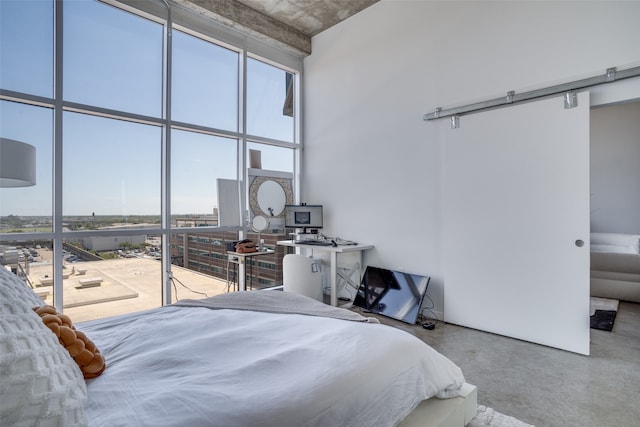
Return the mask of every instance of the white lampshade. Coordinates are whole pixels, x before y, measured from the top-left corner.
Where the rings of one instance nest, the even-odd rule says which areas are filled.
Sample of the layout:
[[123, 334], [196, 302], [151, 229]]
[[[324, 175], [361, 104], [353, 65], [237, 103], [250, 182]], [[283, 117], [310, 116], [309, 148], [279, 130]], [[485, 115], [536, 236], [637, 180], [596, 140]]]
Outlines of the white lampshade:
[[34, 146], [14, 140], [5, 138], [0, 138], [0, 187], [21, 187], [32, 186], [36, 184], [36, 150]]

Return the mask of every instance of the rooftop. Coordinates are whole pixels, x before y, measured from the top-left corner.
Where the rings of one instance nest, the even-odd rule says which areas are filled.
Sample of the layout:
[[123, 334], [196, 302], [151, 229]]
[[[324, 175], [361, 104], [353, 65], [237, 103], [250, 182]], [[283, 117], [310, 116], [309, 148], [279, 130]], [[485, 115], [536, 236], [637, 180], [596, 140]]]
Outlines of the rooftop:
[[[120, 258], [112, 260], [91, 261], [76, 263], [65, 263], [65, 270], [63, 275], [64, 311], [75, 322], [80, 322], [158, 307], [162, 305], [161, 288], [161, 262], [150, 258]], [[181, 299], [197, 299], [212, 296], [226, 292], [227, 287], [225, 281], [172, 264], [171, 268], [174, 278], [172, 293], [172, 302]], [[52, 273], [52, 252], [42, 248], [38, 262], [29, 265], [29, 278], [36, 292], [43, 296], [47, 304], [53, 304]], [[99, 286], [94, 285], [99, 281]]]

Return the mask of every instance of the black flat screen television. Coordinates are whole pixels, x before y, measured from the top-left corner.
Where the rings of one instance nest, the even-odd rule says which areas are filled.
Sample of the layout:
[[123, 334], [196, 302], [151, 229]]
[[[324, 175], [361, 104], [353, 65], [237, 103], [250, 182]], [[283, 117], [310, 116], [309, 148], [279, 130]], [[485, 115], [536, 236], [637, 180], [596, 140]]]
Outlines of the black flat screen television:
[[427, 289], [430, 278], [426, 276], [406, 273], [375, 267], [367, 266], [356, 296], [354, 300], [354, 305], [369, 311], [399, 320], [406, 323], [415, 324]]

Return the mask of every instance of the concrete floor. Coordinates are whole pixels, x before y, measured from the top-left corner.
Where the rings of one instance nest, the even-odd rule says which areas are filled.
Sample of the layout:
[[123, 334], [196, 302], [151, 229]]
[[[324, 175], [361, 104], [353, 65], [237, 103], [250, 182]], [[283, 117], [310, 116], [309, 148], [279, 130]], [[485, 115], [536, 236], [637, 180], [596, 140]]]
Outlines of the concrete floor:
[[[591, 356], [586, 356], [440, 322], [434, 330], [426, 330], [419, 326], [412, 326], [381, 317], [382, 323], [391, 324], [410, 331], [460, 366], [468, 382], [478, 386], [478, 403], [484, 405], [538, 427], [591, 427], [628, 427], [640, 425], [640, 304], [621, 302], [613, 332], [591, 330]], [[541, 323], [540, 327], [553, 328], [552, 324]]]

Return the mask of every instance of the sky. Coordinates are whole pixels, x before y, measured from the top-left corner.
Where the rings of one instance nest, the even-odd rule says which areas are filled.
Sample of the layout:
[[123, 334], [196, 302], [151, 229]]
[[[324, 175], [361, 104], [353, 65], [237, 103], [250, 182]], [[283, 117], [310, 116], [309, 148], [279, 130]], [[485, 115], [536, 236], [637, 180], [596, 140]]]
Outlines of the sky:
[[[163, 115], [163, 25], [95, 1], [84, 0], [64, 2], [63, 100], [126, 112], [155, 120]], [[63, 215], [159, 215], [161, 198], [162, 128], [156, 124], [142, 124], [66, 111], [62, 117]], [[175, 29], [172, 33], [172, 120], [233, 133], [238, 132], [238, 53]], [[53, 97], [53, 2], [46, 0], [1, 0], [0, 8], [0, 88], [48, 98]], [[216, 178], [236, 179], [238, 142], [236, 138], [173, 130], [171, 134], [171, 166], [172, 214], [210, 214], [217, 203]], [[51, 109], [0, 100], [0, 136], [35, 145], [37, 154], [37, 184], [32, 187], [0, 189], [0, 215], [52, 215], [54, 113]], [[247, 67], [247, 133], [290, 142], [293, 138], [293, 118], [281, 114], [286, 90], [285, 71], [250, 58]], [[293, 172], [293, 153], [287, 148], [262, 146], [262, 166], [266, 169]]]

